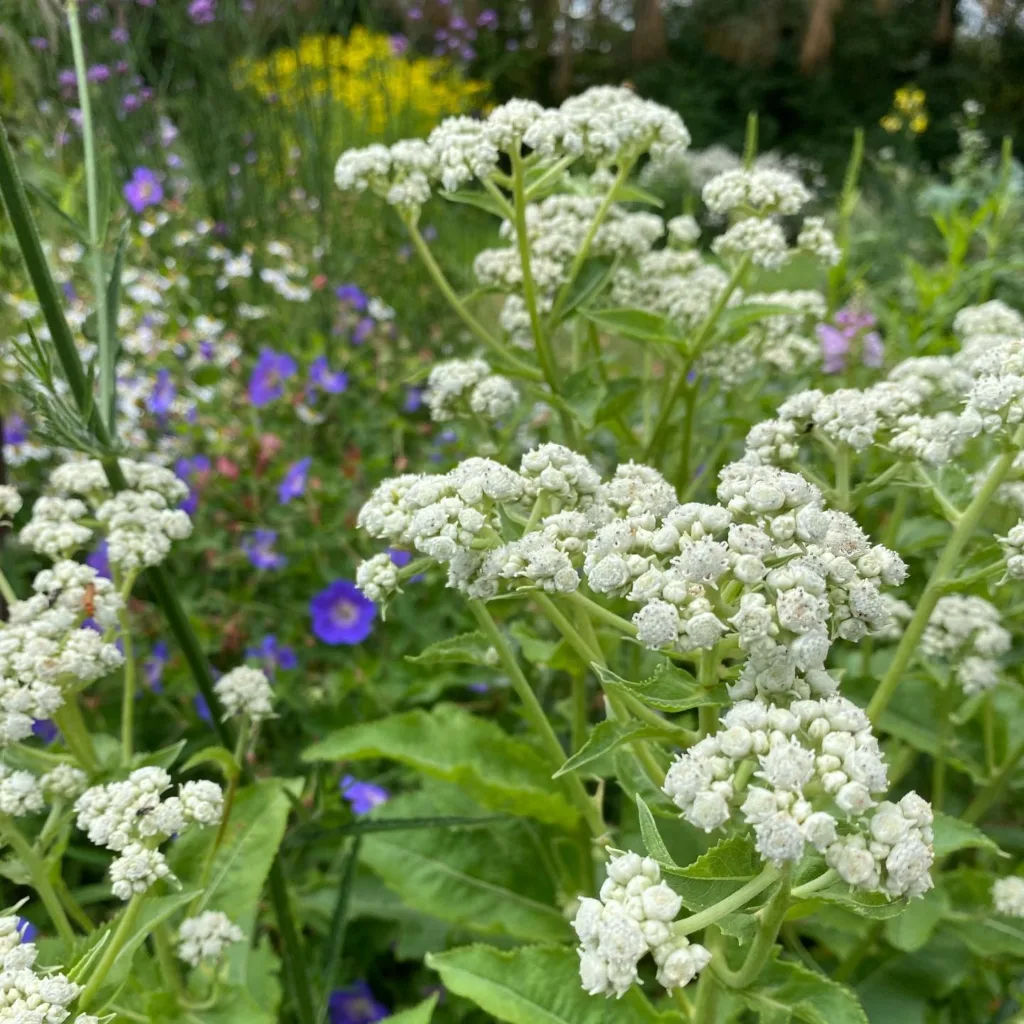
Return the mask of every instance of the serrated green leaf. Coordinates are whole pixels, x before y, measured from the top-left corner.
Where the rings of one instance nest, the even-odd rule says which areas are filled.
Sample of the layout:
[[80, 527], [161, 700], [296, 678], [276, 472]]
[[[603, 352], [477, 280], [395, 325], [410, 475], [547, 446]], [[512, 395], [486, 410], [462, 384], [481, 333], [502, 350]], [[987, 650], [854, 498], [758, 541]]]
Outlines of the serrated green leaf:
[[190, 757], [182, 767], [180, 771], [185, 772], [204, 764], [212, 764], [218, 767], [227, 781], [238, 778], [241, 769], [232, 752], [221, 746], [211, 746], [198, 751]]
[[681, 897], [685, 906], [694, 911], [705, 909], [735, 892], [763, 870], [764, 863], [754, 848], [753, 842], [747, 835], [735, 835], [722, 840], [691, 864], [683, 867], [662, 867], [668, 882]]
[[929, 891], [923, 897], [911, 900], [902, 913], [886, 921], [884, 927], [886, 940], [896, 948], [906, 952], [913, 952], [923, 947], [928, 942], [939, 923], [949, 910], [949, 900], [944, 890], [936, 888]]
[[907, 899], [892, 899], [879, 892], [867, 892], [853, 889], [845, 883], [838, 883], [814, 893], [812, 899], [841, 906], [855, 913], [859, 916], [877, 920], [884, 920], [898, 916], [905, 911], [908, 903]]
[[398, 1012], [384, 1019], [380, 1024], [429, 1024], [440, 995], [436, 993], [412, 1008]]
[[807, 1024], [868, 1024], [868, 1018], [853, 991], [821, 974], [789, 961], [774, 960], [762, 971], [754, 985], [737, 993], [738, 998], [749, 1008], [759, 1014], [761, 1021], [781, 1024], [794, 1018]]
[[426, 956], [427, 965], [438, 972], [446, 989], [475, 1003], [495, 1019], [513, 1024], [607, 1024], [611, 1018], [618, 1024], [653, 1024], [678, 1020], [677, 1015], [668, 1016], [657, 1013], [637, 986], [633, 986], [612, 1008], [606, 1000], [590, 996], [580, 988], [577, 953], [566, 947], [523, 947], [510, 952], [504, 952], [489, 946], [475, 945]]
[[[364, 838], [360, 857], [403, 902], [418, 911], [484, 935], [506, 936], [530, 942], [557, 942], [569, 939], [568, 924], [556, 905], [556, 893], [523, 823], [512, 820], [487, 829], [461, 830], [420, 830], [415, 832], [370, 834]], [[472, 810], [472, 803], [459, 792], [441, 797], [435, 792], [421, 792], [395, 797], [376, 812], [375, 817], [384, 818]]]
[[552, 777], [557, 778], [570, 772], [576, 771], [592, 763], [623, 744], [635, 738], [658, 734], [639, 721], [622, 722], [611, 720], [603, 720], [595, 726], [585, 744], [556, 771]]
[[661, 864], [673, 867], [678, 867], [663, 840], [652, 812], [642, 796], [636, 795], [636, 802], [641, 833], [647, 853]]
[[[284, 834], [292, 804], [281, 779], [264, 780], [238, 790], [222, 843], [215, 856], [209, 878], [196, 911], [220, 910], [228, 914], [238, 926], [248, 933], [254, 926], [261, 893], [272, 863]], [[198, 884], [202, 878], [203, 866], [216, 830], [191, 830], [174, 844], [169, 855], [172, 870], [187, 884]]]
[[935, 858], [939, 860], [952, 853], [963, 849], [974, 848], [984, 849], [1004, 857], [1008, 855], [1000, 849], [997, 843], [974, 825], [943, 813], [935, 812], [933, 825]]
[[431, 777], [456, 783], [488, 809], [528, 815], [557, 826], [572, 827], [577, 819], [577, 811], [552, 787], [549, 767], [530, 746], [507, 735], [496, 723], [473, 716], [462, 708], [440, 703], [429, 712], [420, 709], [341, 729], [304, 751], [303, 759], [308, 762], [383, 758], [401, 762]]
[[702, 706], [713, 706], [722, 704], [723, 700], [715, 697], [697, 683], [693, 676], [665, 660], [659, 664], [652, 676], [645, 680], [637, 682], [624, 679], [609, 670], [598, 666], [593, 667], [604, 685], [611, 685], [623, 689], [649, 707], [665, 712], [676, 713]]
[[563, 643], [562, 639], [546, 639], [538, 636], [528, 623], [519, 620], [511, 624], [509, 631], [510, 635], [516, 640], [524, 659], [532, 664], [543, 665], [552, 665]]
[[613, 307], [602, 309], [582, 309], [580, 314], [604, 332], [642, 342], [667, 343], [680, 346], [683, 340], [677, 335], [672, 321], [667, 317], [643, 310], [623, 307]]
[[419, 654], [406, 656], [406, 660], [413, 663], [429, 665], [444, 664], [467, 664], [479, 666], [493, 666], [495, 662], [493, 646], [481, 631], [473, 631], [442, 640], [430, 645]]

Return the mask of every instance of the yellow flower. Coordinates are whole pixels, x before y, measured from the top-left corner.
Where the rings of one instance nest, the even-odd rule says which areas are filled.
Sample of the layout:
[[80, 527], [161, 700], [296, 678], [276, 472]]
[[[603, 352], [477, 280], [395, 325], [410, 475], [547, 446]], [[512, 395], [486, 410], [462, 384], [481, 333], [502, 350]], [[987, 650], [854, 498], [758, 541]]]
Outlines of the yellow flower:
[[922, 112], [914, 116], [909, 123], [910, 130], [915, 134], [921, 134], [927, 129], [929, 122], [928, 114]]
[[887, 133], [894, 134], [900, 131], [903, 126], [903, 120], [894, 114], [889, 114], [881, 119], [880, 124]]
[[917, 113], [925, 106], [926, 94], [922, 89], [906, 87], [896, 90], [893, 103], [897, 111], [911, 115]]

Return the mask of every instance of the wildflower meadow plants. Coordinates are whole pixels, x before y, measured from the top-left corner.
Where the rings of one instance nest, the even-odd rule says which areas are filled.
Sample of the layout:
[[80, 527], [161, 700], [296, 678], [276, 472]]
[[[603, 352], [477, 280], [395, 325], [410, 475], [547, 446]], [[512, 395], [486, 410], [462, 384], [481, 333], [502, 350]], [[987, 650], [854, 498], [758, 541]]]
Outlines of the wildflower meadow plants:
[[[976, 1021], [1015, 1014], [1024, 938], [1024, 887], [1013, 801], [1024, 749], [1019, 643], [1024, 565], [1024, 317], [1004, 298], [1002, 260], [1021, 210], [1007, 147], [978, 194], [948, 206], [938, 225], [947, 253], [887, 290], [861, 265], [855, 230], [862, 138], [836, 203], [818, 196], [794, 173], [758, 162], [754, 117], [744, 155], [703, 182], [700, 207], [666, 220], [636, 177], [678, 165], [691, 140], [681, 116], [620, 87], [595, 87], [553, 109], [516, 99], [479, 118], [452, 116], [423, 137], [344, 151], [335, 170], [341, 191], [375, 193], [393, 211], [451, 316], [450, 341], [402, 347], [400, 298], [310, 274], [299, 240], [228, 246], [166, 209], [164, 182], [140, 166], [123, 189], [145, 243], [107, 246], [85, 84], [81, 84], [89, 221], [74, 246], [43, 247], [5, 135], [0, 134], [0, 191], [29, 276], [6, 300], [24, 326], [3, 369], [25, 420], [4, 436], [26, 483], [0, 487], [0, 513], [18, 572], [0, 576], [0, 826], [12, 899], [0, 923], [0, 1021], [365, 1021], [446, 1022], [801, 1022]], [[423, 210], [440, 205], [495, 221], [461, 292], [435, 253]], [[218, 5], [194, 3], [188, 17], [208, 31]], [[331, 313], [318, 330], [295, 327], [306, 308]], [[378, 448], [352, 450], [363, 417]]]

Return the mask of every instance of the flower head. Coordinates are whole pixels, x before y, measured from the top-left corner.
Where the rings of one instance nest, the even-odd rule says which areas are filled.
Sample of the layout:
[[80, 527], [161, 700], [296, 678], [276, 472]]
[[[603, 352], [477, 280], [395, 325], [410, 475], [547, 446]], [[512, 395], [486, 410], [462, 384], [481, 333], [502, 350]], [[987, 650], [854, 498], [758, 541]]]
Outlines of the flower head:
[[136, 214], [141, 214], [147, 207], [158, 205], [162, 202], [164, 195], [162, 186], [156, 174], [148, 168], [140, 166], [134, 169], [131, 179], [124, 185], [123, 192], [125, 200]]
[[349, 775], [344, 775], [340, 781], [339, 787], [342, 796], [349, 804], [354, 815], [359, 816], [370, 813], [374, 808], [388, 801], [390, 794], [386, 789], [371, 783], [358, 780]]
[[309, 381], [310, 389], [318, 389], [329, 394], [336, 394], [344, 392], [348, 386], [348, 376], [342, 371], [331, 371], [326, 356], [321, 356], [314, 360], [309, 369]]
[[251, 533], [243, 540], [242, 547], [253, 566], [259, 569], [272, 570], [282, 568], [287, 562], [286, 557], [273, 550], [277, 537], [277, 531], [262, 529], [257, 529]]
[[376, 605], [365, 597], [353, 582], [346, 580], [337, 580], [315, 596], [309, 603], [314, 633], [323, 642], [334, 645], [353, 645], [361, 643], [369, 636], [377, 611]]
[[286, 504], [304, 494], [307, 484], [308, 475], [312, 460], [309, 456], [297, 461], [288, 468], [278, 488], [278, 496], [280, 504]]
[[143, 673], [147, 685], [154, 693], [160, 693], [163, 689], [162, 679], [164, 669], [169, 660], [169, 650], [167, 644], [159, 640], [153, 647], [150, 656], [143, 662]]
[[157, 374], [152, 390], [146, 400], [146, 405], [150, 412], [162, 419], [170, 412], [177, 394], [169, 370], [161, 369]]
[[291, 647], [280, 644], [274, 634], [267, 634], [258, 644], [250, 646], [246, 649], [246, 657], [260, 662], [267, 676], [272, 678], [278, 669], [285, 670], [291, 670], [297, 667], [298, 661], [294, 651]]
[[298, 368], [294, 358], [284, 353], [280, 353], [265, 347], [261, 352], [250, 378], [248, 389], [250, 399], [255, 406], [262, 407], [281, 397], [284, 392], [284, 381], [297, 373]]
[[209, 24], [215, 21], [216, 17], [216, 0], [192, 0], [188, 8], [188, 14], [193, 23], [198, 25], [205, 24]]
[[334, 990], [330, 996], [328, 1005], [330, 1024], [371, 1024], [385, 1019], [390, 1011], [375, 998], [368, 984], [364, 981], [359, 981], [346, 988]]

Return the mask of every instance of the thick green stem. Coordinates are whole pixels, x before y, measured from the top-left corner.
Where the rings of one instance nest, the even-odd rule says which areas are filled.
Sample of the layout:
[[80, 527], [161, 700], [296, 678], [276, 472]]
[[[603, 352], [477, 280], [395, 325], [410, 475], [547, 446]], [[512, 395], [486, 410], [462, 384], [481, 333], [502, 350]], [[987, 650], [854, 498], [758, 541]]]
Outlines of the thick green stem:
[[[716, 1024], [719, 987], [713, 970], [707, 968], [701, 973], [698, 983], [692, 1018], [693, 1024]], [[721, 955], [720, 950], [713, 950], [712, 956]]]
[[902, 637], [887, 671], [868, 706], [867, 712], [872, 722], [876, 723], [890, 702], [912, 658], [946, 582], [958, 563], [960, 556], [993, 496], [1009, 472], [1024, 438], [1024, 427], [1015, 433], [1012, 445], [994, 464], [981, 488], [964, 511], [952, 532], [918, 601], [915, 612]]
[[127, 904], [112, 939], [105, 949], [102, 957], [90, 977], [79, 998], [78, 1007], [79, 1011], [85, 1011], [96, 996], [110, 971], [118, 955], [132, 934], [147, 893], [136, 893]]
[[172, 940], [166, 923], [162, 923], [154, 929], [153, 936], [154, 946], [160, 968], [168, 987], [176, 997], [183, 996], [184, 988], [175, 953]]
[[692, 452], [693, 430], [699, 389], [694, 385], [690, 385], [685, 388], [684, 406], [683, 433], [680, 446], [681, 453], [679, 467], [676, 477], [676, 489], [683, 489], [689, 484], [692, 461]]
[[692, 934], [714, 924], [729, 914], [743, 907], [752, 899], [776, 882], [780, 877], [779, 870], [769, 865], [761, 873], [735, 892], [708, 908], [690, 917], [679, 920], [672, 927], [673, 934], [683, 936]]
[[76, 937], [58, 894], [49, 877], [46, 865], [20, 830], [12, 817], [0, 816], [0, 832], [10, 845], [14, 853], [28, 873], [33, 887], [42, 901], [58, 934], [69, 950], [73, 948]]
[[822, 874], [802, 885], [792, 888], [790, 894], [791, 898], [798, 899], [808, 896], [836, 882], [840, 877], [834, 869], [829, 869]]
[[543, 376], [537, 369], [507, 351], [499, 339], [495, 336], [474, 316], [455, 292], [415, 223], [407, 218], [405, 222], [414, 246], [436, 286], [456, 314], [477, 338], [493, 350], [498, 358], [525, 379], [540, 380]]
[[112, 431], [112, 413], [114, 402], [114, 351], [107, 308], [107, 289], [99, 199], [98, 178], [90, 94], [79, 22], [77, 0], [68, 0], [68, 20], [80, 107], [87, 199], [90, 260], [92, 272], [96, 326], [98, 342], [100, 392], [100, 416]]
[[[566, 754], [543, 709], [506, 640], [485, 605], [477, 600], [470, 600], [470, 607], [482, 630], [492, 643], [522, 705], [524, 715], [544, 747], [549, 763], [555, 771], [566, 761]], [[600, 811], [592, 801], [581, 781], [574, 773], [569, 773], [561, 778], [570, 798], [580, 812], [595, 838], [605, 833], [605, 825]]]
[[582, 608], [589, 614], [626, 635], [635, 636], [638, 631], [636, 626], [631, 622], [617, 615], [581, 593], [576, 591], [566, 596], [567, 600]]
[[835, 503], [841, 510], [848, 511], [851, 505], [851, 452], [849, 446], [841, 442], [837, 447], [835, 459]]
[[64, 704], [54, 715], [54, 720], [61, 733], [66, 745], [85, 772], [90, 775], [95, 775], [99, 770], [99, 762], [94, 749], [91, 737], [86, 726], [75, 694], [69, 694]]
[[133, 754], [133, 732], [136, 689], [136, 666], [131, 631], [131, 627], [126, 609], [122, 608], [118, 616], [120, 625], [124, 657], [121, 732], [121, 763], [124, 768], [130, 764]]
[[759, 922], [758, 929], [742, 966], [735, 973], [726, 967], [723, 958], [719, 958], [716, 971], [730, 987], [739, 989], [747, 987], [755, 981], [773, 952], [778, 934], [788, 908], [790, 899], [789, 877], [787, 873], [783, 878], [779, 891], [768, 906]]

